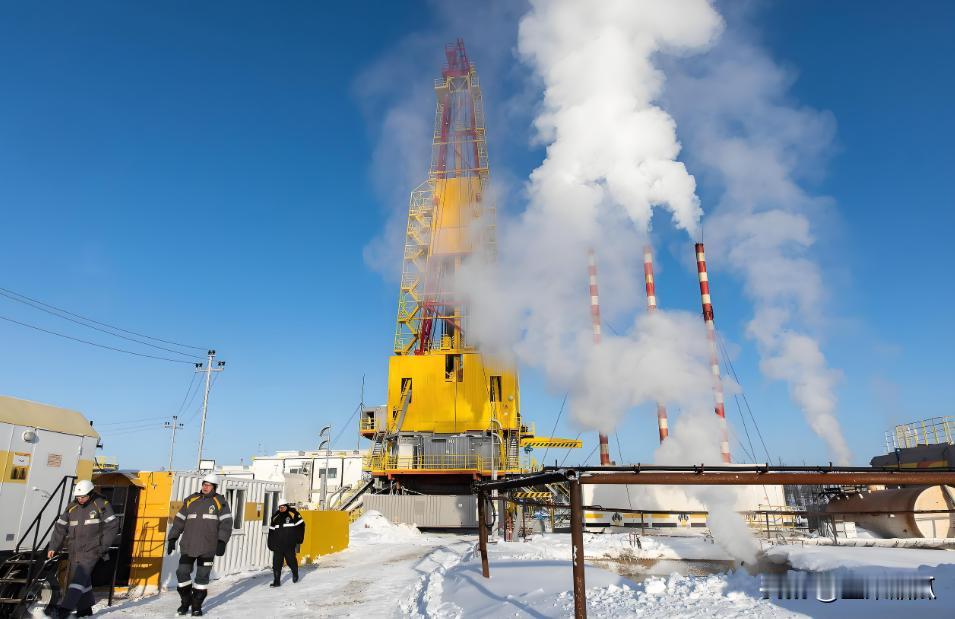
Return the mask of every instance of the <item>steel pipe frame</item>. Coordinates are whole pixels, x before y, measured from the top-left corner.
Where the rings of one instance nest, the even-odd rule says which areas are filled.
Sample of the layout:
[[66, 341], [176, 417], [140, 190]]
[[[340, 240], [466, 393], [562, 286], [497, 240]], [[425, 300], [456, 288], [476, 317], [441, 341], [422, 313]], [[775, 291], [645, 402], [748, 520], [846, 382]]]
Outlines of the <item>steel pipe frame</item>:
[[569, 482], [571, 515], [572, 560], [574, 593], [575, 619], [586, 619], [587, 614], [586, 607], [585, 560], [583, 536], [583, 507], [581, 483], [579, 479], [574, 479]]
[[[613, 466], [543, 467], [542, 472], [534, 475], [552, 472], [558, 472], [566, 474], [590, 472], [633, 472], [637, 473], [661, 471], [672, 472], [763, 472], [870, 472], [910, 472], [914, 469], [904, 469], [896, 466], [886, 467], [856, 467], [825, 465], [806, 466], [791, 466], [763, 464], [741, 465], [715, 465], [699, 464], [679, 466], [646, 464], [638, 463], [633, 465], [621, 466]], [[955, 472], [955, 467], [933, 467], [930, 472]]]
[[571, 519], [572, 562], [573, 570], [575, 619], [586, 619], [586, 595], [583, 532], [583, 506], [581, 486], [585, 484], [600, 485], [620, 484], [649, 485], [836, 485], [882, 484], [891, 485], [934, 485], [955, 484], [955, 469], [919, 471], [866, 467], [833, 467], [830, 463], [829, 467], [713, 466], [672, 467], [656, 465], [628, 467], [579, 467], [567, 469], [545, 467], [544, 472], [519, 478], [473, 484], [479, 498], [480, 540], [483, 576], [489, 577], [484, 499], [489, 489], [506, 490], [564, 481], [569, 482]]
[[893, 485], [955, 485], [955, 472], [902, 471], [888, 472], [718, 472], [704, 471], [699, 472], [601, 473], [592, 473], [580, 476], [581, 483], [595, 485], [621, 484], [632, 485], [864, 485], [878, 484]]

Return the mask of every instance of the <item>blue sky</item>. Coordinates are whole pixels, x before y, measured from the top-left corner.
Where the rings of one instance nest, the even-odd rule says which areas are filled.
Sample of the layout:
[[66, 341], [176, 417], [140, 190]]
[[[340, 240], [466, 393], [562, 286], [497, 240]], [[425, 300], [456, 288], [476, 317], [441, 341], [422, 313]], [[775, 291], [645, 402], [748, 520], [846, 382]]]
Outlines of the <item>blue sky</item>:
[[[0, 211], [4, 216], [0, 286], [127, 329], [219, 351], [228, 364], [212, 394], [206, 455], [231, 464], [262, 451], [314, 447], [322, 424], [340, 429], [358, 403], [364, 373], [366, 403], [382, 402], [398, 289], [373, 257], [396, 251], [386, 223], [404, 211], [410, 162], [427, 157], [430, 134], [400, 136], [411, 157], [395, 158], [387, 113], [423, 103], [423, 116], [431, 117], [430, 82], [440, 71], [443, 42], [463, 35], [482, 74], [487, 101], [493, 174], [512, 188], [501, 210], [513, 214], [522, 210], [520, 185], [544, 154], [529, 139], [535, 88], [513, 56], [518, 5], [484, 8], [471, 20], [469, 4], [382, 3], [337, 7], [306, 3], [238, 3], [198, 6], [190, 3], [69, 5], [40, 9], [7, 2], [0, 11], [0, 177]], [[806, 188], [833, 201], [820, 224], [816, 254], [829, 288], [823, 344], [832, 366], [841, 370], [839, 415], [858, 464], [875, 455], [892, 423], [950, 413], [952, 329], [948, 236], [955, 224], [951, 102], [955, 96], [955, 10], [950, 3], [923, 3], [901, 10], [895, 3], [841, 4], [789, 1], [758, 3], [728, 15], [729, 27], [744, 32], [792, 74], [791, 100], [833, 114], [835, 141]], [[177, 412], [192, 378], [192, 367], [101, 350], [0, 321], [0, 393], [80, 409], [104, 430], [105, 451], [127, 467], [164, 465], [169, 439], [160, 418]], [[742, 332], [751, 312], [738, 283], [712, 263], [717, 324], [735, 352], [734, 362], [772, 456], [792, 463], [825, 461], [825, 450], [787, 397], [785, 387], [761, 377], [756, 353]], [[680, 256], [661, 253], [660, 303], [696, 312], [699, 298]], [[529, 369], [521, 374], [523, 414], [547, 431], [553, 426], [562, 396]], [[0, 315], [115, 346], [145, 349], [0, 298]], [[625, 461], [649, 461], [656, 439], [653, 418], [636, 411], [618, 430]], [[189, 466], [195, 454], [197, 397], [181, 413], [189, 422], [178, 445], [177, 465]], [[349, 426], [335, 446], [352, 447], [358, 440]], [[579, 431], [564, 418], [556, 434], [573, 436]], [[588, 434], [585, 447], [571, 462], [589, 454], [596, 440]], [[701, 183], [703, 207], [715, 199]], [[739, 415], [731, 402], [727, 416], [736, 424]]]

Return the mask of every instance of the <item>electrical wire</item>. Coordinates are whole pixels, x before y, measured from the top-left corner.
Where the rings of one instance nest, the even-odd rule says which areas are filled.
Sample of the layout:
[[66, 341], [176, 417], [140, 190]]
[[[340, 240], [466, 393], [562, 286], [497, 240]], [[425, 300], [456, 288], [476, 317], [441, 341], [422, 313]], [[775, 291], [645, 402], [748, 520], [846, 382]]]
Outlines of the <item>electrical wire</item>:
[[[555, 423], [550, 435], [552, 437], [554, 436], [565, 406], [569, 392], [564, 395], [557, 419], [556, 418]], [[543, 457], [541, 458], [541, 462], [546, 464], [546, 459], [550, 447], [548, 446], [545, 450]]]
[[[767, 459], [767, 463], [772, 462], [772, 458], [769, 452], [760, 430], [759, 426], [752, 411], [745, 393], [743, 391], [742, 396], [743, 401], [752, 420], [759, 440], [764, 450]], [[736, 382], [741, 385], [741, 383], [731, 360], [725, 354], [725, 343], [721, 335], [717, 331], [717, 335], [724, 351], [724, 356], [726, 356], [727, 364], [731, 371]]]
[[204, 351], [206, 347], [201, 347], [183, 344], [177, 342], [154, 337], [129, 330], [124, 329], [77, 314], [64, 309], [41, 301], [16, 292], [6, 288], [0, 287], [0, 292], [7, 293], [7, 295], [13, 295], [20, 298], [56, 311], [64, 313], [79, 319], [122, 332], [167, 344]]
[[[560, 466], [563, 466], [569, 456], [572, 452], [569, 448], [564, 458], [562, 461]], [[577, 433], [577, 435], [574, 440], [578, 440], [582, 434], [582, 431]]]
[[118, 429], [111, 431], [105, 431], [101, 433], [104, 436], [112, 438], [147, 431], [152, 431], [163, 427], [160, 423], [156, 422], [147, 425]]
[[[614, 433], [618, 448], [618, 453], [620, 461], [622, 465], [624, 461], [621, 445], [619, 438], [619, 433], [615, 432]], [[631, 498], [628, 484], [625, 484], [624, 487], [627, 495], [629, 508], [633, 510], [633, 506]]]
[[351, 421], [361, 408], [361, 403], [358, 404], [353, 412], [338, 433], [330, 443], [328, 449], [331, 449], [332, 445], [338, 442], [343, 434], [350, 426]]
[[[197, 408], [192, 414], [189, 419], [183, 422], [184, 427], [185, 426], [191, 423], [198, 415], [202, 409], [201, 403]], [[209, 389], [210, 393], [216, 382], [219, 375], [217, 371], [212, 377]], [[200, 391], [197, 388], [195, 392], [196, 394]]]
[[[200, 372], [193, 372], [187, 391], [179, 408], [176, 414], [176, 416], [180, 415], [185, 408], [191, 403], [191, 399], [189, 399], [190, 393], [191, 391], [193, 400], [198, 390], [197, 388], [193, 393], [193, 388], [196, 384], [196, 379], [199, 373]], [[190, 402], [187, 405], [187, 399]]]
[[148, 421], [158, 419], [167, 419], [169, 416], [163, 415], [161, 416], [156, 416], [133, 419], [129, 420], [101, 423], [95, 426], [95, 428], [106, 426], [126, 425], [131, 424], [135, 425], [140, 423], [144, 421]]
[[83, 322], [62, 314], [56, 311], [45, 308], [36, 303], [19, 299], [4, 292], [0, 288], [0, 295], [6, 298], [29, 306], [49, 314], [88, 328], [129, 341], [190, 358], [195, 358], [195, 353], [188, 353], [158, 345], [123, 335], [101, 328]]
[[177, 363], [191, 364], [195, 362], [190, 361], [165, 357], [132, 351], [97, 343], [84, 339], [78, 338], [23, 322], [4, 316], [0, 315], [0, 320], [4, 320], [8, 322], [49, 334], [53, 335], [77, 342], [108, 350], [141, 357]]

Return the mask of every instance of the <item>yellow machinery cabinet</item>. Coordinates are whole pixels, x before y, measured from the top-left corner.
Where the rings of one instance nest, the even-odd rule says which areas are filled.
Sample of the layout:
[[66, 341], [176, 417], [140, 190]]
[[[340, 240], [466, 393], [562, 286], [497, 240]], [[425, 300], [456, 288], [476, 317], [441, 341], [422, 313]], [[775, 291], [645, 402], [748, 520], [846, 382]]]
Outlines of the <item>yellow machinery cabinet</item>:
[[[519, 430], [519, 388], [516, 372], [489, 361], [478, 353], [447, 351], [422, 355], [392, 356], [390, 360], [388, 392], [388, 431], [450, 433], [492, 430], [491, 415], [501, 424], [501, 430]], [[400, 428], [396, 426], [401, 419], [403, 391], [410, 385], [411, 399]]]
[[307, 564], [311, 563], [319, 556], [340, 551], [348, 547], [349, 541], [349, 513], [342, 511], [301, 510], [300, 513], [304, 521], [306, 529], [304, 541], [297, 555], [301, 563]]

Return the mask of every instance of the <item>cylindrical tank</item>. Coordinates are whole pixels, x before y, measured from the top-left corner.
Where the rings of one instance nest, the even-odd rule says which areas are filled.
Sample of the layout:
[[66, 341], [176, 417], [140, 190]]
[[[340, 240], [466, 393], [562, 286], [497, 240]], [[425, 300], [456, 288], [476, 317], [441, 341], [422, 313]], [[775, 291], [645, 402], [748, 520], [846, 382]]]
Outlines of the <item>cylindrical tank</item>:
[[955, 513], [916, 513], [920, 511], [955, 509], [955, 489], [951, 486], [910, 486], [901, 488], [873, 491], [830, 501], [826, 507], [826, 512], [834, 514], [844, 514], [844, 518], [882, 536], [896, 538], [946, 538], [955, 536]]

